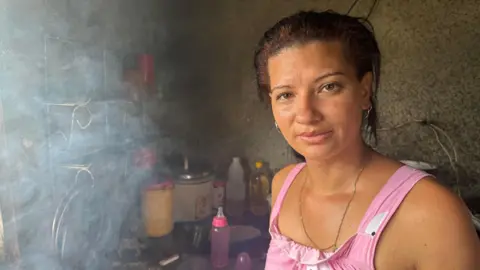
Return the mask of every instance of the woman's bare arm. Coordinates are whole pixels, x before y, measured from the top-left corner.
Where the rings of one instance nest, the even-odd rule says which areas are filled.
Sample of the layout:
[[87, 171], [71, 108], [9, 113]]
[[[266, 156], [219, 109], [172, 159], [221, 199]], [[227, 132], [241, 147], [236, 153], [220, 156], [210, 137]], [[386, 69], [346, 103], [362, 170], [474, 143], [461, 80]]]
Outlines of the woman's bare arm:
[[403, 246], [407, 249], [410, 245], [410, 257], [414, 260], [413, 264], [417, 270], [434, 270], [438, 269], [447, 270], [476, 270], [480, 269], [480, 242], [474, 228], [469, 212], [462, 200], [457, 196], [440, 185], [433, 179], [427, 179], [416, 184], [419, 186], [414, 188], [407, 198], [411, 216], [405, 217], [407, 221], [404, 232], [407, 240]]

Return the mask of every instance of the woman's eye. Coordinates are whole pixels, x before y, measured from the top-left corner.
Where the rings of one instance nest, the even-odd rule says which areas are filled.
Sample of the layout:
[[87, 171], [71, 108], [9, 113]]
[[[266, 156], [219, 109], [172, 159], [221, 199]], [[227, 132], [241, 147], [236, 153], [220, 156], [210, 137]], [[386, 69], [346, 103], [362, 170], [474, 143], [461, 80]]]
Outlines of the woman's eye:
[[291, 93], [282, 93], [278, 95], [277, 95], [276, 99], [279, 100], [286, 100], [293, 96]]
[[324, 90], [328, 92], [331, 92], [339, 90], [340, 86], [336, 83], [329, 83], [324, 85], [323, 84], [322, 90]]

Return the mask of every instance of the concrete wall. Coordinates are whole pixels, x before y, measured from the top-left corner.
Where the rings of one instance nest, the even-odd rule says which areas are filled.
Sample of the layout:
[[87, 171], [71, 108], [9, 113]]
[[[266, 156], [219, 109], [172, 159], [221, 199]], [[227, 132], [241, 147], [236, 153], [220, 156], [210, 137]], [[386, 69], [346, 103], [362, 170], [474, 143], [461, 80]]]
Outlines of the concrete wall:
[[[480, 98], [479, 83], [480, 66], [479, 27], [480, 0], [465, 1], [433, 0], [417, 2], [413, 1], [384, 1], [380, 0], [370, 18], [376, 32], [383, 56], [382, 84], [378, 94], [381, 128], [389, 128], [418, 119], [428, 119], [434, 121], [450, 135], [458, 153], [458, 163], [463, 167], [460, 171], [462, 184], [467, 186], [471, 179], [480, 179], [480, 139], [480, 123], [478, 102]], [[302, 9], [332, 9], [339, 12], [346, 12], [353, 1], [231, 1], [218, 12], [205, 12], [203, 20], [211, 21], [213, 32], [205, 42], [216, 49], [218, 56], [211, 60], [217, 64], [210, 69], [209, 80], [214, 82], [212, 106], [221, 103], [218, 113], [226, 123], [218, 126], [218, 119], [211, 119], [212, 127], [206, 136], [213, 136], [220, 142], [213, 152], [212, 156], [225, 158], [237, 154], [244, 155], [252, 161], [257, 158], [269, 160], [275, 168], [292, 161], [292, 156], [281, 136], [275, 131], [270, 111], [257, 101], [252, 61], [254, 47], [265, 30], [280, 18]], [[394, 130], [381, 131], [378, 149], [383, 153], [399, 159], [414, 159], [441, 165], [443, 183], [451, 183], [453, 179], [448, 158], [436, 140], [433, 132], [430, 128], [416, 124], [410, 124]], [[351, 14], [365, 17], [374, 1], [360, 1]], [[448, 147], [448, 140], [440, 134], [441, 142]]]
[[[0, 207], [4, 221], [7, 260], [21, 265], [22, 269], [65, 269], [78, 263], [78, 267], [88, 269], [107, 269], [103, 263], [109, 251], [115, 249], [125, 217], [132, 216], [128, 211], [139, 194], [139, 186], [148, 176], [140, 171], [132, 172], [126, 164], [131, 164], [132, 153], [138, 146], [158, 144], [160, 150], [173, 148], [177, 143], [174, 126], [159, 127], [154, 122], [165, 123], [185, 107], [167, 91], [175, 81], [171, 78], [180, 67], [166, 63], [178, 62], [179, 54], [171, 54], [166, 37], [171, 32], [163, 19], [169, 14], [163, 1], [149, 0], [144, 1], [126, 0], [112, 1], [90, 0], [0, 0]], [[151, 97], [145, 107], [149, 114], [133, 114], [136, 108], [128, 98], [122, 78], [123, 70], [129, 57], [141, 51], [154, 54], [163, 71], [157, 74], [158, 84], [165, 101]], [[52, 226], [55, 214], [72, 190], [80, 191], [62, 222], [68, 222], [70, 228], [67, 237], [61, 233], [68, 244], [63, 252], [59, 247], [62, 241], [53, 239]], [[93, 241], [87, 230], [92, 225], [100, 234], [101, 239]], [[109, 229], [97, 223], [102, 217], [110, 217]], [[66, 266], [61, 266], [58, 259], [61, 251], [69, 261]], [[102, 199], [98, 200], [86, 194], [100, 194]], [[90, 179], [87, 169], [93, 173], [94, 180]], [[90, 246], [83, 246], [89, 237]], [[95, 248], [104, 252], [94, 254]]]
[[[225, 164], [232, 155], [241, 155], [252, 161], [262, 159], [269, 161], [274, 169], [293, 161], [293, 157], [282, 137], [275, 130], [269, 109], [257, 100], [252, 64], [253, 50], [263, 32], [280, 18], [302, 9], [331, 9], [345, 13], [353, 1], [227, 1], [209, 0], [198, 3], [187, 1], [122, 0], [118, 1], [83, 0], [0, 0], [0, 146], [1, 152], [0, 205], [4, 219], [7, 243], [19, 243], [9, 247], [8, 257], [22, 256], [27, 269], [60, 269], [52, 245], [45, 247], [51, 240], [51, 225], [55, 210], [70, 187], [78, 169], [65, 168], [73, 164], [91, 164], [97, 179], [105, 179], [104, 186], [120, 186], [135, 193], [142, 176], [126, 177], [121, 164], [130, 156], [131, 142], [136, 140], [141, 143], [148, 139], [157, 143], [160, 154], [175, 151], [201, 156]], [[476, 0], [456, 1], [380, 1], [371, 16], [383, 55], [382, 85], [378, 96], [381, 126], [386, 128], [424, 118], [435, 121], [451, 136], [457, 150], [464, 183], [480, 176], [480, 123], [478, 102], [480, 98], [478, 75], [480, 71], [479, 22], [480, 2]], [[394, 157], [423, 160], [441, 165], [445, 172], [442, 182], [453, 182], [447, 156], [437, 142], [431, 129], [413, 124], [381, 132], [379, 150]], [[148, 114], [144, 119], [128, 114], [128, 126], [122, 119], [129, 106], [123, 98], [122, 69], [125, 56], [144, 51], [153, 53], [157, 60], [158, 95], [144, 104]], [[61, 106], [90, 99], [88, 107], [93, 117], [89, 128], [82, 130], [75, 122], [85, 123], [89, 117], [84, 107], [78, 110], [72, 131], [72, 111], [75, 106]], [[373, 1], [358, 2], [351, 14], [361, 16], [367, 14]], [[117, 220], [126, 215], [123, 203], [111, 208]], [[115, 243], [104, 243], [106, 250]], [[105, 193], [107, 197], [124, 195]], [[441, 141], [448, 146], [448, 141], [442, 136]], [[123, 178], [121, 186], [114, 182]]]

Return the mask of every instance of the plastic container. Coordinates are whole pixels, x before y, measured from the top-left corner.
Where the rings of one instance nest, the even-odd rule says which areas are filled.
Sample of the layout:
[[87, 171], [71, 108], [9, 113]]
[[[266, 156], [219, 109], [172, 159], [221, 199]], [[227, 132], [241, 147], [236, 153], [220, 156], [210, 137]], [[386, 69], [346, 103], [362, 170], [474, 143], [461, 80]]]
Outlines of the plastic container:
[[249, 200], [250, 212], [256, 216], [263, 216], [268, 214], [269, 208], [268, 197], [270, 189], [270, 182], [266, 170], [264, 169], [264, 165], [262, 161], [258, 161], [254, 164], [256, 169], [253, 174], [249, 182]]
[[154, 83], [154, 76], [155, 72], [154, 65], [154, 59], [153, 55], [149, 54], [141, 54], [138, 59], [139, 64], [139, 68], [141, 72], [142, 78], [143, 83], [144, 83], [148, 86], [152, 86]]
[[244, 177], [244, 171], [240, 162], [240, 157], [234, 157], [232, 162], [228, 170], [228, 178], [226, 190], [226, 213], [234, 217], [239, 217], [243, 215], [245, 207], [246, 187]]
[[173, 221], [172, 217], [173, 207], [172, 203], [173, 201], [173, 192], [174, 186], [172, 181], [168, 180], [160, 184], [153, 185], [148, 187], [143, 196], [143, 216], [146, 233], [149, 237], [160, 237], [169, 234], [173, 229]]
[[218, 181], [218, 180], [213, 183], [213, 192], [212, 205], [212, 209], [213, 213], [217, 212], [219, 207], [225, 205], [226, 181]]
[[229, 256], [230, 229], [228, 225], [228, 221], [223, 212], [223, 207], [219, 207], [217, 214], [213, 219], [212, 223], [211, 240], [211, 263], [214, 268], [223, 268], [228, 266]]

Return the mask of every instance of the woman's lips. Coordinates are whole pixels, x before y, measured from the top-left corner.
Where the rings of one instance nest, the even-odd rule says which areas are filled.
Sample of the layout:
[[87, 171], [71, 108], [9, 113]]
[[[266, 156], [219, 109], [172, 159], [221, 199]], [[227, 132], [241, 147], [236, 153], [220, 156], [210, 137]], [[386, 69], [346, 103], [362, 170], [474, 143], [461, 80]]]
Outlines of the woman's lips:
[[326, 141], [332, 135], [332, 131], [327, 131], [329, 132], [305, 132], [298, 135], [296, 136], [299, 138], [303, 141], [309, 144], [320, 144]]

